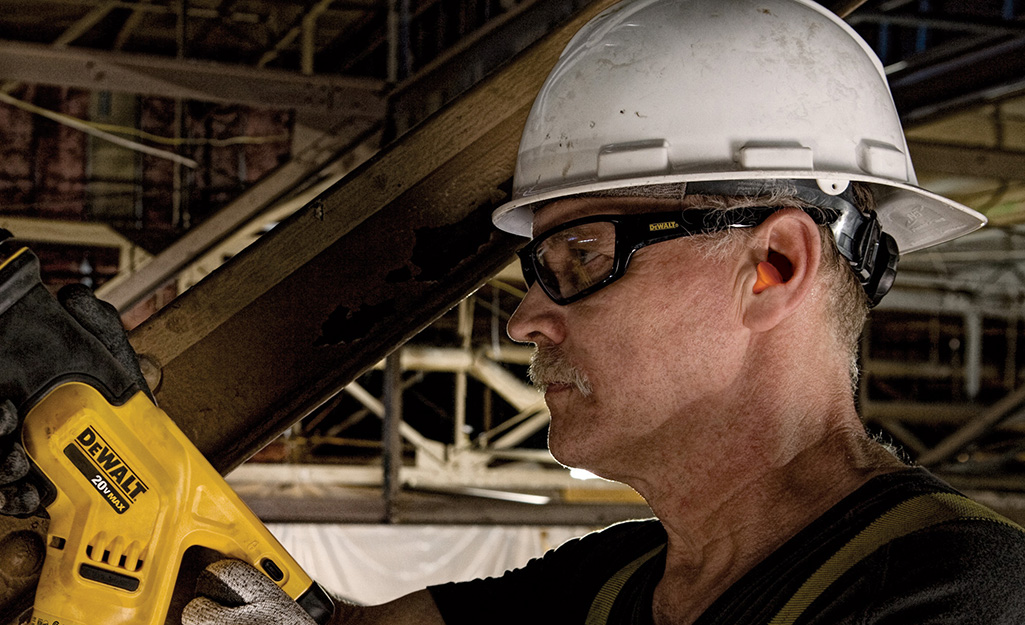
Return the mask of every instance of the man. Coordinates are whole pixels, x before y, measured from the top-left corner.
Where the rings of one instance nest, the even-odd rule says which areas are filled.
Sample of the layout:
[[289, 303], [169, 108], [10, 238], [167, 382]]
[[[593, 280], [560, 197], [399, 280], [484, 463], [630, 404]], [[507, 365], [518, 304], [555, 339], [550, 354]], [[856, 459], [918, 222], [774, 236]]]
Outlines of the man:
[[[646, 499], [658, 519], [619, 524], [571, 542], [503, 577], [434, 587], [376, 607], [339, 606], [332, 622], [409, 624], [516, 623], [742, 624], [767, 623], [1025, 623], [1025, 543], [1020, 528], [961, 498], [922, 469], [910, 469], [864, 433], [852, 399], [852, 366], [865, 313], [893, 284], [898, 254], [942, 242], [982, 226], [983, 216], [918, 188], [882, 69], [864, 42], [839, 19], [806, 0], [628, 0], [596, 17], [570, 43], [539, 95], [523, 133], [512, 200], [494, 213], [497, 227], [533, 238], [521, 254], [529, 291], [508, 325], [511, 337], [538, 346], [531, 374], [551, 409], [550, 449], [558, 460], [631, 485]], [[238, 561], [222, 561], [209, 568], [183, 618], [185, 625], [308, 624], [311, 620], [260, 573]]]
[[[520, 255], [530, 289], [508, 325], [511, 338], [538, 346], [531, 373], [552, 412], [549, 447], [559, 461], [629, 484], [645, 497], [658, 519], [620, 524], [570, 543], [500, 578], [439, 586], [375, 607], [340, 606], [335, 623], [732, 623], [1025, 623], [1025, 540], [1019, 528], [962, 499], [924, 470], [909, 468], [865, 433], [852, 400], [858, 337], [869, 306], [877, 303], [894, 281], [898, 254], [948, 240], [982, 226], [982, 215], [918, 188], [883, 70], [865, 43], [839, 19], [807, 0], [632, 0], [611, 8], [588, 24], [567, 47], [536, 100], [521, 141], [512, 201], [495, 211], [497, 227], [533, 238]], [[238, 610], [198, 598], [187, 613], [187, 623], [260, 623], [238, 616]], [[216, 596], [218, 587], [247, 588], [254, 577], [242, 565], [223, 563], [207, 577], [204, 592]]]

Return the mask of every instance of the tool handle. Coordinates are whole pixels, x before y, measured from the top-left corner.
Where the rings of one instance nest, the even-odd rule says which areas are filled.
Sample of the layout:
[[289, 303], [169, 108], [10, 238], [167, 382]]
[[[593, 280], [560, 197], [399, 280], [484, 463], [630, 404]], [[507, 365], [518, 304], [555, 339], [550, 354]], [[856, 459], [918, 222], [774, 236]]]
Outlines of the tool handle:
[[326, 625], [332, 616], [334, 611], [335, 606], [334, 601], [318, 582], [314, 581], [308, 590], [295, 600], [319, 625]]
[[41, 282], [37, 257], [26, 248], [7, 240], [0, 242], [0, 342], [2, 353], [0, 360], [0, 397], [11, 400], [23, 417], [49, 390], [66, 381], [82, 381], [98, 390], [111, 405], [121, 405], [141, 390], [131, 376], [94, 336], [79, 325], [54, 299]]
[[184, 549], [195, 544], [254, 562], [322, 625], [329, 620], [335, 603], [297, 564], [166, 414], [158, 408], [129, 371], [49, 293], [40, 280], [38, 257], [0, 230], [0, 399], [10, 399], [19, 410], [21, 439], [35, 471], [48, 489], [42, 498], [50, 517], [50, 535], [34, 608], [35, 621], [76, 625], [131, 623], [159, 624], [166, 613]]

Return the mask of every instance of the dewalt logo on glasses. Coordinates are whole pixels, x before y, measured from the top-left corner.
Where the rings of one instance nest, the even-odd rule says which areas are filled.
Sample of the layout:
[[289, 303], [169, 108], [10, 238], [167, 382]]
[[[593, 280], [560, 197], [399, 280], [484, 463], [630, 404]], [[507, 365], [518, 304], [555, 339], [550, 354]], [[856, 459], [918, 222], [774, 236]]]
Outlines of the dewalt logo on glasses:
[[658, 231], [662, 231], [674, 229], [678, 229], [680, 227], [678, 222], [674, 221], [670, 221], [666, 222], [654, 223], [649, 225], [649, 231], [655, 232]]

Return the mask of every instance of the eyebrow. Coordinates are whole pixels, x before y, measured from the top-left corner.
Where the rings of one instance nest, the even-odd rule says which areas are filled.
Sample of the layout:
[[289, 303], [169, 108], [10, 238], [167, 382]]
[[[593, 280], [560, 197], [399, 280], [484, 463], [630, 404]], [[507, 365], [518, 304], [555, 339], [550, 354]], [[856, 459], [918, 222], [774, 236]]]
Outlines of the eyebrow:
[[[641, 215], [647, 213], [664, 211], [645, 211], [632, 213], [617, 209], [617, 204], [622, 207], [622, 203], [608, 202], [608, 198], [562, 198], [543, 205], [534, 211], [535, 220], [533, 221], [531, 237], [533, 238], [567, 222], [592, 216], [605, 215]], [[581, 203], [580, 209], [572, 208], [555, 223], [548, 224], [542, 230], [536, 227], [538, 214], [545, 208], [554, 205], [561, 201], [577, 201]], [[586, 200], [601, 200], [606, 210], [589, 210], [593, 203], [586, 203]]]

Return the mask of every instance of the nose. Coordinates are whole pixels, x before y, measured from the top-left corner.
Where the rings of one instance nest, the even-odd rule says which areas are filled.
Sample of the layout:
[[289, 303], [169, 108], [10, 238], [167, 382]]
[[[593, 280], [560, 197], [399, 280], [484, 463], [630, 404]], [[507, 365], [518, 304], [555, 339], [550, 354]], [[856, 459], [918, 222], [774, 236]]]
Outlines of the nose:
[[544, 293], [539, 284], [535, 283], [531, 286], [508, 322], [507, 331], [512, 340], [524, 343], [537, 343], [546, 341], [553, 344], [560, 344], [565, 337], [566, 332], [564, 307], [556, 304]]

